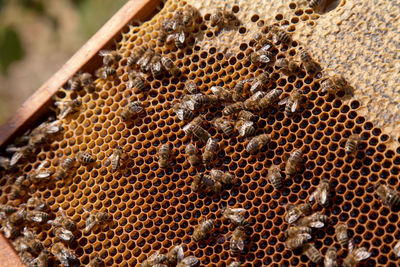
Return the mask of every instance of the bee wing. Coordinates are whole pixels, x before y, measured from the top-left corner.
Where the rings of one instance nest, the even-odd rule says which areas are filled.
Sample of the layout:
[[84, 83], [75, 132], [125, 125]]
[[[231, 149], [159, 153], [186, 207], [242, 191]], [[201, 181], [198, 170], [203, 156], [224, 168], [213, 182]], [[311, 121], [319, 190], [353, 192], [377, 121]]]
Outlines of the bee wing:
[[327, 203], [328, 199], [328, 191], [326, 190], [322, 190], [322, 192], [320, 194], [320, 200], [322, 205], [325, 205]]
[[18, 151], [14, 153], [10, 160], [9, 166], [15, 166], [22, 157], [23, 155], [23, 153], [19, 151]]
[[267, 63], [271, 61], [269, 57], [266, 55], [260, 55], [260, 58], [259, 59], [261, 63]]
[[50, 177], [53, 173], [49, 171], [44, 171], [39, 173], [34, 177], [37, 179], [46, 179]]
[[236, 245], [238, 249], [242, 251], [244, 248], [244, 242], [242, 238], [240, 238], [236, 240]]
[[324, 223], [320, 221], [314, 221], [310, 222], [309, 226], [315, 228], [320, 228], [324, 227]]
[[395, 245], [393, 249], [393, 251], [397, 258], [399, 258], [400, 256], [400, 241], [398, 241]]
[[180, 244], [180, 246], [178, 246], [177, 255], [177, 261], [178, 263], [182, 261], [184, 258], [184, 253], [183, 248]]
[[176, 33], [176, 37], [178, 41], [182, 44], [185, 42], [185, 34], [183, 31], [179, 33]]
[[290, 97], [287, 97], [285, 98], [280, 101], [279, 101], [278, 105], [284, 105], [288, 102], [289, 98]]
[[294, 102], [291, 108], [291, 111], [294, 112], [297, 110], [298, 105], [298, 101], [294, 101]]
[[65, 241], [70, 242], [74, 240], [74, 236], [71, 231], [65, 229], [64, 228], [62, 232], [59, 236], [59, 238]]
[[366, 259], [370, 257], [371, 255], [371, 253], [367, 251], [368, 250], [364, 247], [362, 247], [357, 249], [354, 251], [355, 259], [356, 257], [357, 261], [361, 261]]
[[315, 190], [311, 195], [309, 199], [310, 202], [314, 202], [314, 201], [316, 197], [316, 193], [317, 195], [318, 190]]
[[352, 252], [353, 251], [355, 246], [355, 243], [354, 239], [351, 239], [348, 244], [348, 248], [349, 252]]
[[310, 234], [306, 233], [302, 233], [298, 235], [296, 235], [304, 239], [310, 240], [312, 237]]
[[99, 53], [99, 55], [103, 57], [109, 55], [111, 52], [111, 50], [100, 50]]
[[184, 265], [185, 266], [191, 267], [197, 264], [199, 261], [196, 257], [192, 256], [189, 256], [185, 258], [182, 261], [182, 262]]
[[184, 120], [184, 110], [183, 109], [179, 109], [175, 112], [179, 120], [182, 120], [180, 121]]
[[230, 212], [235, 213], [239, 213], [244, 212], [247, 210], [243, 208], [235, 208], [230, 210], [232, 211]]

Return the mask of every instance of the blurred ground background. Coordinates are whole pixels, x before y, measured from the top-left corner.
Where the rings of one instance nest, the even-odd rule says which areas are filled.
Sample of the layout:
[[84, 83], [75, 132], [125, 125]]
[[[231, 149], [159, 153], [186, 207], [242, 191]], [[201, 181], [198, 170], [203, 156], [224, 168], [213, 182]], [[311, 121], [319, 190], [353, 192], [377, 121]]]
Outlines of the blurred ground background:
[[0, 0], [0, 124], [4, 123], [19, 106], [53, 74], [114, 14], [127, 0]]

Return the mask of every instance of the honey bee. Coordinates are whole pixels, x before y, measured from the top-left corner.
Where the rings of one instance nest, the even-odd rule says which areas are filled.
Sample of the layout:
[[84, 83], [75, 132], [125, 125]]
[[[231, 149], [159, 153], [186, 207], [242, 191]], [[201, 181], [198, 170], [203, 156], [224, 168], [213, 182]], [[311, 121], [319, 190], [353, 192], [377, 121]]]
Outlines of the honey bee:
[[121, 55], [118, 51], [112, 50], [100, 50], [99, 53], [100, 56], [103, 57], [103, 64], [106, 66], [110, 66], [115, 63], [116, 63], [121, 60], [122, 56]]
[[123, 153], [123, 149], [119, 146], [114, 149], [112, 154], [109, 158], [109, 159], [111, 163], [111, 168], [112, 172], [114, 172], [118, 170], [120, 166], [120, 159]]
[[312, 238], [311, 233], [312, 235], [312, 230], [310, 227], [304, 226], [289, 226], [286, 233], [289, 238], [297, 237], [299, 236], [303, 236], [307, 238], [307, 239], [311, 239]]
[[329, 247], [324, 258], [324, 266], [327, 267], [338, 267], [337, 260], [337, 252], [335, 247]]
[[173, 105], [173, 109], [177, 116], [179, 120], [191, 120], [193, 119], [195, 115], [185, 104], [185, 102], [183, 103], [177, 103]]
[[103, 67], [98, 69], [97, 69], [95, 73], [96, 77], [100, 78], [104, 80], [105, 80], [114, 76], [115, 74], [116, 76], [117, 70], [115, 68], [111, 67]]
[[111, 218], [108, 213], [104, 212], [97, 212], [89, 215], [85, 222], [85, 227], [83, 231], [84, 233], [88, 233], [90, 232], [99, 226], [99, 225], [104, 224], [110, 220]]
[[359, 262], [364, 260], [370, 257], [371, 255], [371, 253], [367, 251], [368, 250], [364, 247], [358, 248], [353, 248], [355, 247], [354, 242], [354, 240], [352, 239], [349, 244], [349, 253], [345, 259], [344, 258], [343, 265], [345, 267], [353, 267], [357, 266]]
[[5, 157], [0, 156], [0, 168], [3, 168], [4, 170], [8, 170], [10, 166], [10, 159]]
[[300, 58], [306, 70], [306, 71], [309, 75], [313, 75], [321, 71], [322, 69], [320, 65], [315, 61], [312, 58], [308, 51], [304, 49], [302, 49], [300, 53]]
[[76, 157], [77, 161], [83, 164], [89, 164], [95, 162], [95, 160], [92, 155], [88, 152], [85, 152], [81, 151], [77, 153]]
[[65, 247], [63, 243], [57, 242], [51, 248], [51, 253], [62, 265], [66, 266], [70, 266], [74, 264], [76, 264], [77, 260], [75, 255], [73, 251]]
[[187, 80], [185, 83], [185, 87], [186, 91], [190, 94], [197, 94], [199, 91], [196, 83], [192, 80]]
[[293, 61], [286, 58], [280, 58], [276, 60], [275, 65], [280, 68], [281, 71], [286, 74], [298, 73], [300, 70], [300, 66]]
[[238, 119], [241, 120], [256, 122], [258, 121], [258, 116], [254, 115], [252, 112], [245, 110], [241, 110], [238, 115]]
[[196, 243], [197, 242], [205, 238], [208, 233], [213, 229], [214, 223], [215, 222], [214, 219], [203, 219], [200, 223], [195, 229], [193, 233], [193, 239]]
[[321, 92], [324, 93], [328, 92], [332, 90], [336, 91], [341, 90], [345, 90], [349, 87], [348, 83], [345, 78], [341, 75], [335, 75], [326, 79], [322, 82], [321, 87], [322, 88]]
[[219, 147], [218, 141], [212, 138], [209, 138], [206, 144], [205, 149], [203, 155], [203, 163], [206, 164], [210, 164], [214, 159]]
[[188, 144], [185, 149], [185, 152], [187, 155], [188, 160], [191, 166], [198, 166], [201, 162], [201, 160], [197, 154], [197, 150], [196, 146], [192, 144]]
[[252, 64], [257, 65], [266, 64], [270, 64], [273, 62], [273, 58], [274, 56], [272, 52], [268, 51], [269, 47], [268, 49], [264, 47], [265, 48], [262, 48], [249, 54], [248, 58]]
[[232, 95], [230, 91], [220, 86], [213, 86], [212, 85], [211, 90], [215, 96], [216, 95], [219, 101], [232, 101]]
[[65, 159], [64, 159], [58, 169], [55, 175], [56, 180], [63, 180], [69, 176], [72, 172], [74, 168], [76, 160], [75, 157], [70, 157]]
[[157, 77], [161, 76], [163, 68], [162, 64], [161, 63], [161, 56], [159, 54], [155, 54], [152, 59], [150, 65], [151, 63], [151, 72], [153, 76], [153, 77]]
[[246, 81], [244, 80], [240, 80], [242, 81], [238, 81], [234, 87], [232, 93], [232, 100], [235, 102], [242, 101], [244, 100], [243, 96], [243, 92]]
[[145, 73], [149, 71], [150, 69], [151, 64], [150, 64], [152, 59], [155, 54], [155, 53], [154, 49], [150, 48], [144, 52], [144, 53], [137, 61], [137, 65], [139, 66], [141, 71]]
[[328, 204], [328, 194], [330, 189], [330, 185], [328, 180], [326, 179], [324, 179], [320, 181], [320, 183], [315, 191], [311, 194], [310, 199], [311, 202], [315, 201], [313, 200], [315, 199], [317, 203], [323, 207], [326, 207]]
[[21, 261], [27, 265], [29, 265], [35, 260], [33, 256], [30, 252], [26, 251], [25, 251], [21, 253], [19, 253], [19, 258], [20, 256]]
[[215, 193], [218, 193], [222, 191], [222, 184], [218, 181], [213, 180], [210, 175], [206, 175], [202, 173], [198, 173], [195, 177], [191, 185], [191, 189], [195, 192], [196, 192], [200, 190], [209, 190]]
[[223, 114], [223, 115], [227, 116], [233, 114], [239, 113], [240, 111], [244, 110], [244, 106], [243, 102], [237, 102], [232, 104], [231, 104], [225, 107], [222, 112]]
[[25, 176], [19, 176], [15, 181], [13, 185], [11, 187], [11, 197], [12, 199], [16, 199], [21, 197], [25, 195], [26, 193], [26, 186], [23, 184], [25, 180]]
[[53, 230], [54, 235], [58, 237], [61, 241], [69, 243], [73, 241], [75, 238], [72, 232], [71, 231], [66, 229], [62, 227], [55, 227]]
[[103, 263], [102, 259], [97, 255], [89, 262], [89, 264], [85, 266], [87, 267], [101, 267]]
[[311, 207], [309, 203], [303, 203], [296, 206], [291, 204], [289, 206], [288, 204], [287, 212], [285, 216], [285, 220], [290, 224], [291, 224], [297, 221], [300, 217], [309, 215], [310, 213], [311, 215]]
[[303, 226], [305, 226], [315, 228], [322, 228], [328, 221], [329, 217], [318, 212], [316, 212], [310, 215], [299, 219], [298, 224], [298, 225]]
[[1, 221], [2, 230], [4, 234], [4, 237], [8, 238], [6, 239], [11, 239], [15, 238], [20, 235], [20, 233], [19, 228], [15, 226], [16, 225], [12, 223], [9, 218], [6, 218]]
[[253, 125], [254, 123], [251, 121], [242, 120], [238, 120], [235, 124], [235, 129], [238, 131], [240, 136], [248, 137], [249, 136], [254, 135], [256, 130], [255, 129]]
[[242, 208], [236, 208], [224, 207], [222, 208], [222, 212], [223, 218], [229, 219], [228, 220], [237, 226], [243, 226], [247, 225], [247, 223], [241, 213], [245, 212], [246, 210]]
[[128, 86], [129, 88], [133, 88], [135, 93], [137, 94], [138, 93], [145, 91], [146, 84], [146, 80], [144, 76], [141, 74], [135, 71], [131, 71], [129, 75], [129, 81], [130, 79]]
[[233, 136], [233, 132], [234, 130], [230, 122], [229, 121], [222, 118], [215, 118], [214, 120], [213, 118], [212, 124], [215, 128], [221, 131], [226, 135], [229, 137]]
[[246, 147], [246, 151], [249, 153], [254, 153], [258, 151], [260, 149], [265, 146], [271, 141], [271, 137], [267, 134], [262, 134], [252, 138], [249, 142]]
[[143, 56], [146, 51], [142, 46], [135, 46], [132, 51], [130, 56], [127, 59], [127, 64], [128, 66], [132, 66], [137, 63], [139, 59]]
[[393, 252], [396, 257], [396, 258], [400, 258], [400, 241], [398, 241], [395, 245], [393, 249]]
[[158, 41], [161, 47], [166, 41], [168, 36], [174, 31], [173, 27], [172, 23], [173, 24], [171, 19], [164, 19], [161, 24], [160, 30], [158, 38]]
[[41, 243], [38, 239], [33, 232], [26, 227], [24, 227], [23, 232], [23, 241], [29, 251], [35, 254], [39, 254], [43, 247]]
[[240, 262], [232, 261], [234, 262], [232, 262], [227, 266], [230, 267], [240, 267], [241, 266]]
[[48, 170], [42, 171], [42, 170], [47, 163], [47, 161], [44, 161], [38, 166], [36, 170], [31, 171], [27, 176], [27, 179], [33, 183], [37, 183], [39, 182], [48, 180], [53, 174], [53, 172]]
[[233, 231], [232, 236], [230, 242], [230, 246], [231, 254], [232, 256], [236, 256], [240, 254], [243, 251], [244, 247], [244, 243], [243, 239], [245, 235], [244, 228], [243, 226], [239, 226]]
[[202, 117], [198, 116], [190, 123], [184, 126], [183, 129], [186, 135], [191, 136], [189, 135], [194, 135], [198, 137], [201, 142], [206, 143], [207, 143], [211, 136], [208, 132], [201, 127], [201, 123], [197, 121], [202, 120], [196, 118], [201, 118]]
[[163, 143], [159, 149], [159, 167], [162, 168], [167, 168], [170, 158], [170, 154], [171, 152], [169, 144], [165, 143], [164, 145]]
[[[180, 19], [179, 21], [180, 22], [175, 25], [177, 25], [175, 31], [171, 36], [173, 39], [174, 43], [177, 48], [183, 49], [185, 44], [186, 38], [185, 28], [183, 23]], [[180, 76], [178, 75], [177, 75], [175, 76]]]
[[46, 202], [42, 200], [37, 197], [30, 197], [27, 201], [26, 206], [28, 209], [32, 209], [42, 211], [46, 211], [48, 208]]
[[306, 243], [303, 247], [303, 251], [304, 255], [308, 257], [312, 262], [316, 264], [320, 264], [323, 262], [324, 258], [320, 252], [311, 244], [310, 243]]
[[273, 89], [262, 98], [259, 102], [259, 108], [262, 109], [266, 109], [270, 107], [274, 103], [278, 100], [283, 91], [280, 89]]
[[123, 108], [120, 114], [122, 120], [126, 121], [130, 119], [142, 111], [143, 111], [143, 107], [141, 102], [139, 101], [136, 101], [128, 103], [128, 105]]
[[11, 160], [10, 158], [9, 168], [11, 168], [15, 167], [20, 160], [26, 158], [32, 154], [35, 148], [33, 145], [32, 145], [29, 144], [22, 147], [17, 148], [16, 152], [12, 155]]
[[25, 221], [27, 216], [27, 211], [23, 208], [21, 208], [17, 211], [11, 214], [8, 218], [9, 222], [16, 225], [21, 224]]
[[348, 229], [347, 225], [343, 223], [339, 223], [335, 228], [335, 233], [337, 241], [343, 246], [347, 245], [349, 240], [348, 233]]
[[40, 253], [37, 258], [36, 257], [32, 263], [33, 264], [37, 267], [47, 267], [48, 265], [48, 263], [49, 253], [47, 249], [43, 249]]
[[285, 108], [284, 114], [288, 117], [292, 117], [294, 113], [297, 109], [300, 104], [305, 102], [305, 97], [301, 92], [300, 90], [296, 89], [295, 90], [291, 92], [289, 96], [283, 99], [279, 102], [279, 105], [286, 105]]
[[197, 17], [198, 15], [198, 10], [192, 6], [190, 5], [186, 5], [183, 11], [182, 17], [182, 21], [186, 28], [190, 28], [193, 23]]
[[271, 33], [273, 33], [276, 41], [280, 41], [281, 43], [285, 43], [287, 44], [291, 42], [292, 40], [292, 39], [289, 33], [286, 32], [286, 31], [279, 27], [275, 25], [272, 25], [270, 29]]
[[65, 101], [59, 101], [55, 102], [55, 106], [56, 104], [60, 110], [60, 119], [63, 119], [69, 115], [77, 112], [80, 110], [82, 103], [79, 99], [73, 99], [75, 100]]
[[301, 149], [297, 149], [291, 153], [286, 162], [285, 171], [287, 176], [292, 176], [296, 174], [297, 170], [297, 168], [302, 158], [302, 153]]
[[229, 11], [226, 10], [226, 5], [224, 9], [220, 8], [217, 9], [215, 13], [211, 14], [210, 19], [210, 23], [212, 27], [216, 27], [216, 32], [220, 31], [225, 27], [232, 25], [233, 23], [237, 21], [237, 19], [233, 12]]
[[224, 172], [220, 170], [214, 169], [213, 168], [210, 172], [210, 178], [214, 180], [220, 182], [224, 184], [232, 184], [235, 177], [230, 173], [228, 172]]
[[76, 75], [74, 75], [74, 76], [70, 78], [67, 82], [67, 84], [68, 84], [71, 91], [79, 91], [81, 89], [82, 85], [80, 80], [78, 76]]
[[307, 236], [303, 235], [298, 235], [296, 236], [295, 236], [288, 238], [285, 242], [286, 247], [291, 250], [295, 250], [295, 249], [303, 247], [303, 246], [309, 239]]
[[5, 204], [0, 204], [0, 212], [6, 214], [4, 215], [9, 215], [13, 213], [18, 210], [17, 208], [11, 205]]
[[394, 189], [386, 185], [382, 184], [378, 182], [374, 187], [375, 191], [374, 193], [383, 203], [392, 207], [398, 207], [400, 203], [400, 194]]
[[177, 245], [170, 249], [170, 251], [166, 254], [166, 258], [165, 263], [169, 265], [175, 265], [179, 262], [184, 258], [184, 251], [182, 245]]
[[89, 73], [85, 72], [87, 73], [84, 73], [80, 74], [80, 81], [82, 85], [86, 90], [89, 94], [90, 93], [94, 92], [95, 88], [94, 84], [93, 83], [93, 76]]
[[167, 258], [165, 254], [160, 254], [159, 251], [157, 251], [153, 254], [147, 259], [143, 262], [141, 263], [140, 267], [151, 267], [156, 266], [156, 265], [161, 263], [167, 260]]
[[358, 148], [359, 144], [361, 140], [361, 137], [357, 134], [352, 134], [348, 139], [345, 144], [345, 150], [346, 154], [354, 154]]
[[49, 214], [43, 211], [35, 210], [31, 210], [33, 211], [27, 211], [26, 214], [26, 221], [36, 223], [44, 223], [48, 221], [50, 216], [49, 215]]
[[35, 146], [44, 143], [49, 136], [55, 134], [59, 133], [64, 130], [59, 120], [55, 120], [55, 121], [48, 122], [44, 122], [34, 129], [32, 131], [29, 136], [29, 140], [28, 141], [29, 145]]
[[60, 214], [60, 216], [58, 216], [53, 220], [48, 221], [48, 223], [54, 227], [59, 228], [64, 228], [71, 231], [75, 228], [75, 224], [71, 219], [67, 217], [63, 211], [61, 209]]
[[164, 56], [164, 57], [161, 58], [161, 63], [166, 70], [173, 76], [175, 76], [177, 77], [181, 75], [181, 71], [180, 70], [169, 57]]
[[176, 266], [177, 267], [192, 267], [196, 265], [199, 261], [196, 257], [192, 256], [190, 256], [183, 258], [181, 261], [180, 260]]
[[279, 166], [275, 165], [273, 166], [271, 166], [268, 172], [267, 178], [271, 183], [275, 189], [279, 189], [283, 187], [283, 179], [280, 170]]

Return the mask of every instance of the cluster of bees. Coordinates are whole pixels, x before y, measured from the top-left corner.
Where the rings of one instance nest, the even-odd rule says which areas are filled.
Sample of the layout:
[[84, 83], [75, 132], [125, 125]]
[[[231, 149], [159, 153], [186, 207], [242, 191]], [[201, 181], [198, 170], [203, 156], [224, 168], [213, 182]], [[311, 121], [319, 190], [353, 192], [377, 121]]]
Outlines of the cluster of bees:
[[[64, 266], [79, 266], [75, 253], [65, 246], [75, 240], [75, 235], [76, 227], [75, 222], [62, 211], [52, 221], [51, 218], [50, 210], [46, 203], [37, 197], [30, 197], [27, 202], [22, 204], [18, 207], [6, 204], [0, 204], [1, 227], [5, 237], [12, 240], [12, 244], [23, 262], [28, 266], [34, 266], [41, 267], [48, 266], [48, 261], [50, 253]], [[46, 224], [53, 226], [52, 230], [54, 235], [58, 241], [51, 246], [50, 251], [44, 248], [42, 244], [36, 236], [33, 230]], [[110, 216], [105, 212], [90, 213], [85, 222], [85, 227], [82, 233], [88, 233], [100, 227], [109, 221]], [[96, 255], [87, 266], [92, 267], [101, 266], [102, 260]]]
[[[250, 154], [257, 154], [271, 142], [271, 136], [265, 133], [255, 136], [259, 112], [264, 112], [276, 105], [284, 105], [284, 115], [290, 119], [307, 100], [306, 95], [296, 87], [287, 97], [282, 97], [284, 91], [275, 85], [276, 80], [266, 71], [250, 79], [239, 80], [232, 89], [213, 85], [209, 94], [202, 94], [194, 80], [185, 80], [186, 95], [171, 105], [178, 119], [185, 122], [183, 132], [193, 140], [185, 146], [186, 159], [192, 167], [198, 168], [203, 164], [207, 167], [212, 166], [220, 149], [219, 140], [213, 138], [204, 126], [208, 124], [228, 138], [238, 135], [248, 139], [245, 149]], [[75, 253], [67, 247], [75, 238], [74, 231], [78, 231], [75, 223], [62, 212], [51, 221], [52, 215], [46, 203], [35, 197], [31, 197], [17, 208], [7, 204], [0, 205], [1, 224], [4, 235], [13, 241], [13, 245], [23, 261], [29, 266], [46, 266], [51, 253], [63, 266], [73, 266], [77, 261]], [[319, 212], [312, 213], [311, 203], [315, 202], [324, 208], [328, 208], [330, 185], [328, 180], [322, 180], [317, 188], [311, 195], [308, 202], [297, 205], [288, 205], [285, 219], [289, 226], [286, 231], [286, 248], [293, 250], [301, 249], [312, 262], [330, 267], [338, 266], [336, 248], [331, 246], [324, 256], [311, 244], [313, 229], [324, 227], [329, 218]], [[305, 48], [300, 48], [299, 61], [284, 57], [277, 58], [273, 51], [280, 43], [289, 46], [292, 41], [290, 34], [277, 25], [270, 25], [254, 35], [254, 51], [248, 55], [248, 61], [258, 67], [273, 66], [285, 75], [296, 74], [303, 70], [310, 76], [318, 75], [323, 70]], [[13, 171], [25, 159], [29, 158], [38, 147], [63, 131], [62, 124], [71, 114], [81, 111], [82, 101], [78, 98], [54, 102], [58, 108], [58, 119], [45, 122], [16, 140], [13, 145], [7, 146], [6, 153], [12, 153], [11, 157], [0, 157], [0, 167]], [[149, 46], [135, 46], [127, 59], [127, 65], [130, 69], [128, 88], [137, 94], [146, 91], [148, 75], [156, 79], [164, 75], [179, 77], [183, 74], [171, 58]], [[29, 191], [29, 185], [46, 182], [53, 178], [57, 181], [64, 181], [72, 177], [78, 164], [93, 164], [97, 160], [89, 153], [81, 150], [76, 155], [63, 159], [56, 171], [48, 170], [48, 162], [44, 161], [27, 175], [17, 177], [11, 189], [11, 198], [23, 199]], [[182, 49], [198, 28], [199, 11], [188, 5], [161, 23], [157, 44]], [[203, 172], [197, 173], [189, 185], [193, 192], [204, 192], [219, 193], [234, 182], [234, 174], [215, 168], [209, 168], [208, 173]], [[141, 263], [141, 267], [189, 267], [198, 264], [199, 260], [193, 256], [184, 256], [184, 245], [175, 245], [165, 255], [158, 251]], [[221, 209], [222, 218], [230, 221], [236, 227], [229, 236], [231, 256], [236, 257], [244, 251], [245, 229], [248, 225], [243, 214], [246, 209], [227, 207]], [[277, 191], [284, 186], [284, 177], [292, 177], [297, 174], [303, 158], [303, 151], [299, 147], [287, 156], [284, 171], [277, 164], [269, 167], [267, 179]], [[348, 246], [349, 252], [342, 264], [347, 267], [355, 266], [372, 255], [365, 247], [356, 248], [353, 239], [349, 238], [347, 224], [339, 223], [335, 229], [336, 239], [341, 246]], [[96, 71], [96, 77], [105, 80], [113, 79], [117, 74], [118, 62], [123, 59], [122, 51], [102, 50], [103, 66]], [[214, 27], [217, 34], [223, 30], [240, 24], [234, 13], [225, 9], [219, 9], [209, 17], [210, 27]], [[79, 72], [68, 81], [66, 89], [70, 91], [84, 90], [90, 94], [96, 90], [92, 74]], [[45, 249], [31, 229], [44, 224], [51, 225], [58, 241], [52, 245], [50, 251]], [[391, 206], [400, 206], [400, 193], [388, 186], [377, 182], [375, 192], [379, 199]], [[349, 85], [341, 75], [334, 75], [321, 80], [322, 93], [334, 93], [348, 89]], [[111, 217], [107, 212], [91, 212], [85, 222], [84, 234], [110, 222]], [[194, 230], [192, 237], [195, 242], [205, 239], [214, 227], [215, 219], [203, 218]], [[141, 101], [132, 101], [120, 110], [119, 116], [126, 122], [134, 118], [145, 109]], [[162, 143], [158, 149], [158, 164], [160, 168], [169, 168], [172, 150], [170, 143]], [[119, 170], [121, 156], [126, 151], [121, 147], [115, 147], [106, 162], [113, 173]], [[222, 116], [208, 121], [204, 116], [197, 114], [200, 109], [223, 105]], [[357, 133], [346, 139], [345, 151], [348, 155], [356, 153], [362, 138]], [[96, 255], [88, 265], [93, 267], [102, 265], [102, 260]], [[313, 9], [322, 5], [323, 0], [312, 0], [308, 2]], [[395, 256], [400, 257], [400, 240], [394, 247]], [[231, 261], [228, 267], [239, 267], [241, 262]], [[196, 137], [203, 146], [201, 154], [196, 144]]]

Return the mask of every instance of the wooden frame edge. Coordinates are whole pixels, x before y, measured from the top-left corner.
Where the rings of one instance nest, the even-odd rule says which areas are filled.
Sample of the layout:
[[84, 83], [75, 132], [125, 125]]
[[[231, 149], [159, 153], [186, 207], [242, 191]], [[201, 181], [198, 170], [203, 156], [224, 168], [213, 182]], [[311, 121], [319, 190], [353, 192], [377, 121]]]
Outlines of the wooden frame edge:
[[99, 50], [113, 45], [112, 41], [129, 22], [133, 20], [142, 20], [150, 18], [153, 15], [156, 8], [163, 0], [129, 0], [117, 13], [112, 16], [110, 20], [73, 55], [59, 70], [36, 91], [33, 95], [29, 97], [15, 113], [0, 127], [0, 147], [3, 147], [6, 143], [19, 134], [23, 133], [24, 128], [31, 127], [34, 123], [50, 106], [52, 96], [57, 92], [58, 88], [62, 87], [73, 74], [80, 70], [92, 72], [97, 67], [101, 64], [97, 54]]

